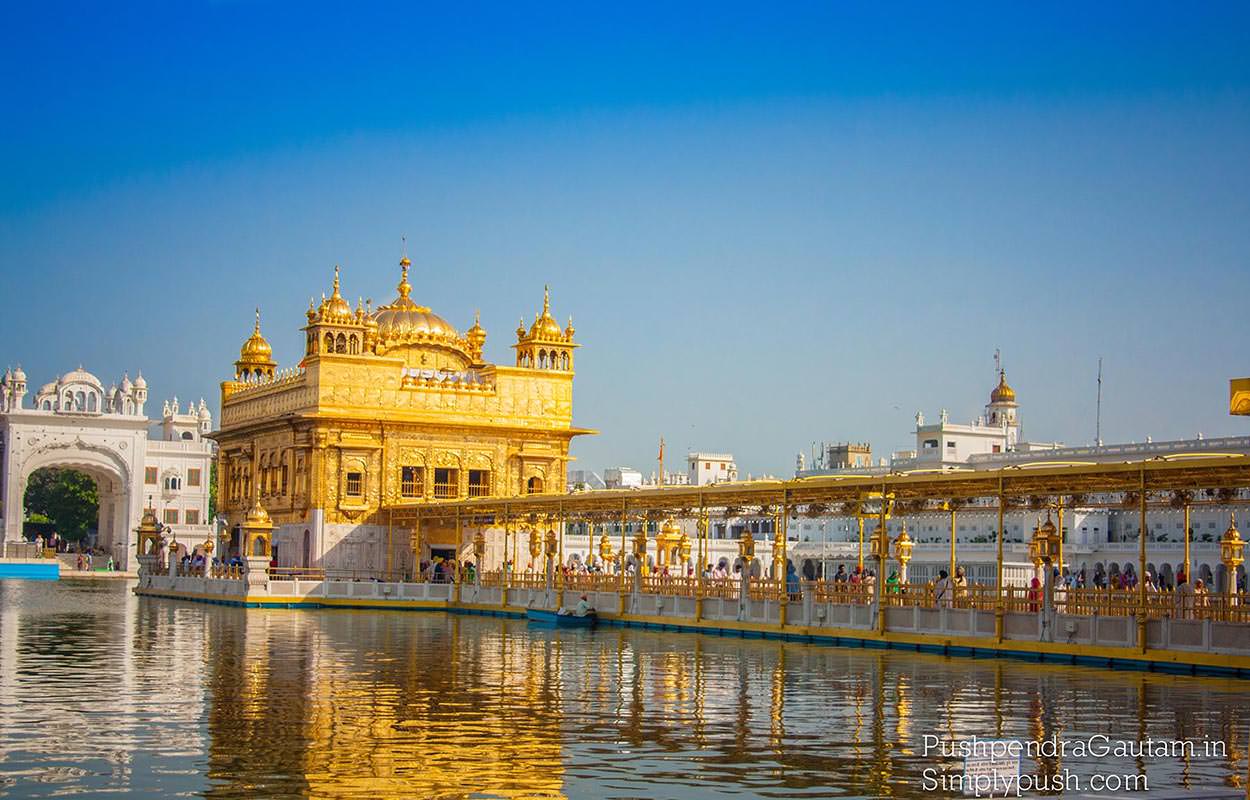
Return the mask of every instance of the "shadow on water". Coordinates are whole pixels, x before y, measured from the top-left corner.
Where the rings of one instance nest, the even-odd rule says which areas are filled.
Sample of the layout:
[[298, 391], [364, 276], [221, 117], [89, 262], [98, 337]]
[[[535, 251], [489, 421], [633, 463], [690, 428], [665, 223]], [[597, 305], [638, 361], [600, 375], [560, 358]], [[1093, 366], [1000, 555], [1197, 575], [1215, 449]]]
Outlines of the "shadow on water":
[[926, 734], [953, 739], [974, 735], [1034, 740], [1108, 737], [1219, 740], [1229, 744], [1225, 757], [1106, 759], [1059, 757], [1025, 759], [1024, 771], [1048, 775], [1108, 770], [1148, 775], [1151, 787], [1241, 786], [1246, 736], [1237, 726], [1250, 687], [1241, 682], [1057, 666], [607, 628], [595, 632], [530, 628], [524, 621], [403, 612], [251, 610], [134, 598], [124, 584], [63, 581], [59, 583], [0, 583], [0, 797], [123, 791], [170, 796], [663, 797], [919, 797], [923, 770], [956, 765], [924, 750]]

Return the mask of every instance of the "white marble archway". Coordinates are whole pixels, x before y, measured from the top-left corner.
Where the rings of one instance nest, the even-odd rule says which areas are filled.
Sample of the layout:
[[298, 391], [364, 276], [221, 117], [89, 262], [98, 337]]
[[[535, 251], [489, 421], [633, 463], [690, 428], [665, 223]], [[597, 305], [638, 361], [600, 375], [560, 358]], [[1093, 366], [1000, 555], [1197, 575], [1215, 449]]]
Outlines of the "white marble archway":
[[6, 526], [16, 526], [16, 530], [6, 531], [6, 539], [11, 541], [20, 538], [22, 521], [25, 517], [24, 498], [31, 475], [43, 468], [65, 468], [77, 470], [91, 477], [96, 482], [99, 498], [98, 543], [111, 553], [119, 571], [133, 568], [133, 528], [137, 526], [141, 515], [142, 498], [133, 491], [133, 475], [125, 453], [109, 447], [75, 438], [56, 440], [30, 451], [13, 472], [16, 479], [8, 481], [10, 496], [6, 501], [7, 508], [16, 509], [19, 513], [6, 515]]

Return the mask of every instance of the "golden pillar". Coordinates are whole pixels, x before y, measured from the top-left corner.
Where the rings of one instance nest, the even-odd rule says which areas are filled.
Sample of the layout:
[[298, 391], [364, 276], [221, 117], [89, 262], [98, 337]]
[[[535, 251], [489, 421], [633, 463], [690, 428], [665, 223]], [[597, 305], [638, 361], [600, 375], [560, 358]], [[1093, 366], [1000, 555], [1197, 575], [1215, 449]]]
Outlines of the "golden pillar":
[[697, 525], [698, 557], [695, 592], [695, 622], [701, 621], [703, 614], [703, 600], [705, 592], [705, 570], [707, 555], [707, 537], [709, 522], [708, 515], [700, 499]]
[[957, 524], [956, 523], [957, 512], [955, 504], [952, 499], [948, 504], [950, 515], [950, 539], [948, 580], [950, 588], [953, 589], [957, 558], [956, 553]]
[[874, 579], [874, 600], [877, 610], [877, 627], [878, 633], [885, 633], [885, 614], [883, 606], [884, 573], [890, 542], [885, 520], [885, 506], [883, 501], [881, 518], [870, 540], [870, 554], [876, 565], [876, 575]]
[[787, 613], [789, 597], [787, 547], [788, 533], [787, 529], [789, 506], [783, 491], [783, 502], [775, 518], [774, 558], [779, 559], [781, 592], [779, 606], [779, 624], [784, 627], [787, 621]]
[[1137, 577], [1139, 590], [1138, 595], [1139, 602], [1138, 623], [1138, 644], [1140, 652], [1145, 652], [1147, 647], [1146, 634], [1147, 586], [1146, 579], [1148, 525], [1147, 520], [1147, 497], [1145, 473], [1144, 468], [1140, 471], [1139, 524], [1139, 564]]
[[857, 514], [858, 540], [858, 552], [857, 565], [860, 573], [861, 581], [863, 576], [864, 558], [864, 518], [862, 514]]
[[1183, 511], [1184, 541], [1183, 570], [1186, 581], [1192, 586], [1190, 549], [1191, 537], [1191, 504], [1186, 500]]
[[1004, 550], [1005, 530], [1004, 481], [1000, 471], [998, 490], [998, 514], [996, 582], [995, 625], [996, 642], [1003, 642], [1003, 620], [1005, 596], [1004, 577]]

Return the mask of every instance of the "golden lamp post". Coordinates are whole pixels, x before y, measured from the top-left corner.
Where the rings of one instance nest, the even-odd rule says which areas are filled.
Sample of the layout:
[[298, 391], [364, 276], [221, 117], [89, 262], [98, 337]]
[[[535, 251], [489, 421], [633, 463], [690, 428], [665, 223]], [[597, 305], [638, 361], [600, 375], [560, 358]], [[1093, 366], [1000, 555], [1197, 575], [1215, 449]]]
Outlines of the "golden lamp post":
[[1230, 524], [1220, 541], [1220, 558], [1226, 569], [1227, 581], [1227, 593], [1231, 598], [1237, 595], [1237, 568], [1244, 563], [1243, 554], [1246, 542], [1241, 537], [1235, 525], [1235, 517], [1230, 512]]
[[483, 530], [480, 528], [474, 533], [473, 544], [473, 550], [475, 557], [475, 582], [480, 586], [482, 577], [483, 565], [486, 548], [486, 542]]
[[542, 552], [542, 547], [538, 531], [536, 527], [531, 526], [529, 530], [528, 539], [528, 549], [531, 559], [531, 569]]
[[905, 522], [903, 522], [900, 534], [894, 541], [893, 546], [893, 552], [895, 560], [899, 563], [900, 569], [899, 581], [901, 585], [907, 584], [907, 576], [908, 564], [911, 559], [911, 552], [914, 545], [907, 532]]
[[739, 551], [739, 555], [743, 562], [743, 572], [749, 572], [750, 564], [754, 557], [755, 553], [755, 543], [754, 538], [751, 533], [749, 527], [744, 527], [743, 532], [738, 542]]
[[647, 563], [647, 552], [648, 542], [645, 527], [647, 522], [643, 521], [639, 531], [635, 534], [632, 540], [636, 573], [640, 576], [644, 576], [648, 574]]
[[874, 530], [870, 540], [870, 555], [876, 564], [876, 576], [874, 580], [874, 594], [873, 599], [876, 609], [876, 628], [879, 633], [885, 633], [885, 616], [882, 601], [885, 563], [889, 556], [890, 540], [885, 525], [881, 521]]
[[685, 531], [683, 530], [678, 541], [677, 548], [679, 560], [683, 566], [689, 564], [691, 553], [691, 543], [689, 538]]
[[614, 562], [615, 556], [611, 542], [607, 534], [603, 533], [600, 538], [598, 550], [600, 559], [607, 565]]
[[1051, 520], [1048, 512], [1046, 522], [1039, 521], [1033, 530], [1028, 547], [1029, 556], [1036, 570], [1040, 572], [1045, 563], [1055, 563], [1061, 545], [1057, 528]]
[[869, 554], [871, 559], [877, 561], [878, 565], [878, 573], [884, 569], [884, 562], [889, 558], [889, 548], [890, 542], [888, 533], [883, 525], [878, 524], [869, 539]]

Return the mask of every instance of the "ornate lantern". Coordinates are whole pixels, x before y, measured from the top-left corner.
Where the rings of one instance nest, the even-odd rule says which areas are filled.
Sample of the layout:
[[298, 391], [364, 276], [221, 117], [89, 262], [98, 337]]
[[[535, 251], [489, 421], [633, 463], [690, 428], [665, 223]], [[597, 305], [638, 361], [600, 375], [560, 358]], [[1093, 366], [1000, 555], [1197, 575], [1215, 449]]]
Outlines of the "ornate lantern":
[[480, 567], [485, 554], [486, 546], [486, 542], [484, 532], [479, 528], [475, 533], [473, 539], [473, 549], [478, 567]]
[[870, 554], [872, 558], [883, 562], [888, 558], [889, 540], [888, 533], [885, 527], [879, 523], [873, 532], [870, 541]]
[[529, 531], [528, 540], [528, 547], [531, 558], [536, 559], [542, 554], [542, 548], [537, 528], [531, 527]]
[[1044, 560], [1048, 560], [1052, 563], [1057, 563], [1060, 546], [1060, 535], [1055, 525], [1051, 520], [1049, 510], [1046, 521], [1040, 527], [1041, 554]]
[[739, 541], [739, 555], [743, 560], [748, 562], [755, 557], [755, 541], [749, 529], [745, 527]]
[[549, 529], [546, 533], [545, 537], [546, 555], [553, 557], [558, 555], [558, 544], [557, 535], [554, 529]]
[[606, 562], [612, 562], [615, 558], [611, 542], [606, 533], [603, 533], [600, 538], [598, 550], [600, 558]]
[[895, 560], [905, 569], [911, 558], [911, 554], [914, 544], [907, 532], [906, 527], [906, 523], [903, 523], [901, 532], [895, 540], [893, 544]]
[[633, 554], [636, 559], [645, 559], [647, 551], [647, 537], [645, 527], [636, 532], [632, 538]]
[[1220, 558], [1227, 570], [1229, 594], [1235, 594], [1237, 590], [1237, 569], [1244, 561], [1243, 553], [1246, 541], [1242, 539], [1235, 525], [1235, 517], [1230, 512], [1230, 524], [1220, 541]]
[[679, 559], [682, 563], [689, 561], [691, 553], [691, 544], [688, 535], [683, 531], [680, 536], [677, 547]]
[[1040, 569], [1043, 562], [1044, 555], [1047, 551], [1047, 545], [1045, 541], [1045, 534], [1042, 530], [1039, 517], [1038, 523], [1034, 528], [1028, 544], [1028, 557], [1036, 569]]

